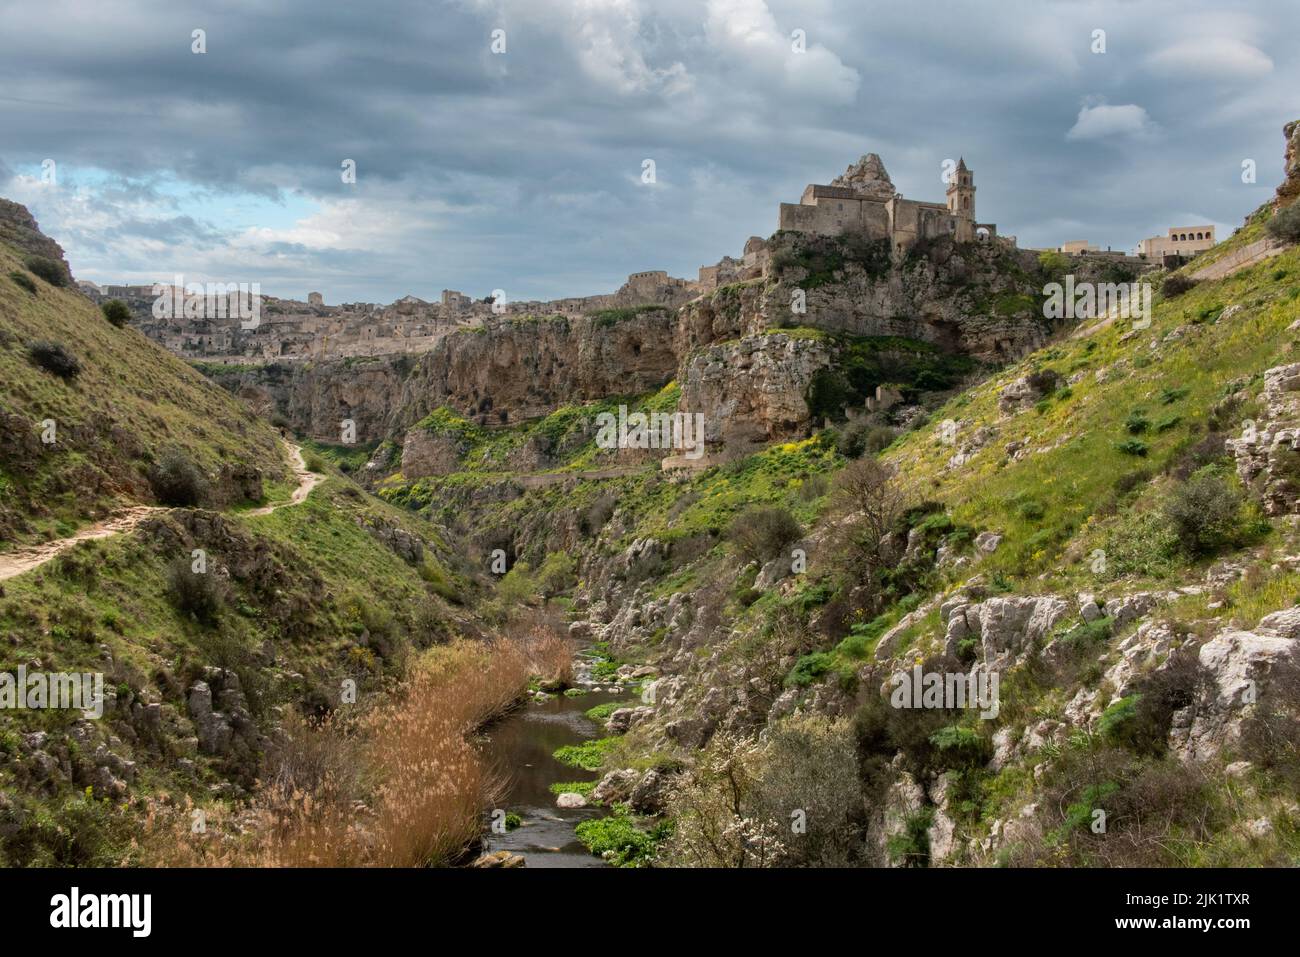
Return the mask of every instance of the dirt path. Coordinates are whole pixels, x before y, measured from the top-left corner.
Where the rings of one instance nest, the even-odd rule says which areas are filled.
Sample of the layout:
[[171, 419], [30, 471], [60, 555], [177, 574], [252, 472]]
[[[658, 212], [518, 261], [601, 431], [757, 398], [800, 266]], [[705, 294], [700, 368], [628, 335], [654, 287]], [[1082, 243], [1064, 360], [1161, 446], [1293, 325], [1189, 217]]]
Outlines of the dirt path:
[[304, 501], [322, 477], [308, 470], [299, 446], [286, 443], [294, 473], [298, 483], [292, 493], [289, 501], [267, 506], [263, 506], [243, 514], [253, 516], [266, 515], [287, 505], [297, 505]]
[[[81, 542], [131, 532], [151, 515], [169, 510], [165, 507], [141, 505], [130, 508], [111, 517], [83, 528], [70, 536], [43, 544], [0, 554], [0, 581], [6, 580], [41, 566]], [[305, 500], [322, 477], [307, 470], [300, 447], [286, 443], [294, 473], [298, 481], [289, 501], [257, 508], [243, 514], [248, 515], [265, 515], [287, 505], [296, 505]]]
[[0, 581], [11, 578], [44, 564], [80, 542], [103, 538], [133, 530], [150, 515], [167, 510], [160, 506], [137, 506], [81, 529], [71, 536], [41, 545], [0, 554]]

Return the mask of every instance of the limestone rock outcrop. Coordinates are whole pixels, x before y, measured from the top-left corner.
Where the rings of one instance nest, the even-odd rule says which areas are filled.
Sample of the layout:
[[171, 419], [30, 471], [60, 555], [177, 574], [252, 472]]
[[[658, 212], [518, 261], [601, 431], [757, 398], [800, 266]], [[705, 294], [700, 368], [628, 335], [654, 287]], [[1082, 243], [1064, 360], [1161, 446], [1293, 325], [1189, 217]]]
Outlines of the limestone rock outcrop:
[[1235, 457], [1237, 470], [1244, 484], [1258, 496], [1266, 513], [1275, 516], [1293, 512], [1300, 501], [1300, 362], [1270, 369], [1265, 372], [1263, 393], [1264, 419], [1247, 423], [1240, 437], [1225, 443]]
[[886, 201], [893, 198], [896, 191], [891, 179], [879, 155], [875, 153], [864, 154], [856, 163], [850, 165], [844, 173], [834, 178], [829, 185], [833, 186], [847, 188], [877, 200]]
[[807, 401], [808, 389], [816, 373], [832, 364], [832, 350], [825, 341], [775, 332], [708, 347], [693, 356], [686, 366], [681, 403], [683, 411], [704, 414], [706, 442], [738, 447], [801, 434], [810, 423], [811, 414]]
[[1285, 179], [1277, 188], [1274, 204], [1277, 209], [1290, 204], [1300, 197], [1300, 120], [1294, 120], [1284, 126], [1283, 131], [1286, 141], [1284, 164]]
[[1199, 650], [1199, 660], [1213, 678], [1211, 686], [1197, 701], [1175, 714], [1170, 735], [1170, 745], [1183, 760], [1205, 761], [1215, 757], [1239, 739], [1247, 722], [1254, 718], [1261, 706], [1276, 710], [1280, 706], [1288, 708], [1294, 713], [1298, 702], [1278, 700], [1275, 679], [1283, 668], [1296, 669], [1300, 652], [1300, 606], [1267, 615], [1251, 630], [1228, 629], [1206, 642]]

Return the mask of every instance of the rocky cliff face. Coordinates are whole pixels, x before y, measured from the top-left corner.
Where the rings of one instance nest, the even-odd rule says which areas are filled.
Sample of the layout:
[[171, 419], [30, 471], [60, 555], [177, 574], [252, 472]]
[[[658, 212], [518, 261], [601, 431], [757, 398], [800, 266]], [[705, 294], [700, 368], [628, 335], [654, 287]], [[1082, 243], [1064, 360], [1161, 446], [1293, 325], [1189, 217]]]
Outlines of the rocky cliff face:
[[68, 283], [72, 281], [71, 271], [65, 259], [62, 247], [55, 241], [41, 232], [36, 221], [26, 207], [6, 199], [0, 199], [0, 242], [13, 246], [25, 254], [38, 256], [54, 261], [62, 266]]
[[765, 335], [754, 335], [730, 342], [711, 345], [691, 355], [683, 365], [681, 409], [689, 413], [701, 413], [704, 417], [706, 443], [721, 443], [731, 448], [801, 435], [811, 421], [807, 393], [815, 375], [830, 365], [835, 351], [828, 342], [776, 332]]
[[339, 443], [344, 441], [344, 423], [350, 421], [355, 425], [355, 442], [366, 443], [385, 438], [399, 409], [403, 382], [411, 369], [412, 357], [396, 355], [369, 359], [295, 363], [276, 363], [260, 366], [209, 366], [207, 371], [216, 381], [247, 402], [263, 416], [288, 424], [293, 430], [324, 442]]
[[596, 315], [569, 319], [561, 317], [495, 321], [478, 330], [450, 335], [420, 360], [403, 386], [394, 426], [406, 428], [440, 406], [448, 406], [484, 425], [510, 424], [549, 413], [561, 405], [617, 395], [645, 392], [663, 385], [673, 374], [678, 361], [673, 349], [674, 318], [668, 310], [655, 308], [617, 317]]
[[1300, 119], [1286, 124], [1283, 130], [1286, 141], [1284, 161], [1285, 180], [1278, 186], [1275, 204], [1278, 208], [1288, 205], [1300, 196]]

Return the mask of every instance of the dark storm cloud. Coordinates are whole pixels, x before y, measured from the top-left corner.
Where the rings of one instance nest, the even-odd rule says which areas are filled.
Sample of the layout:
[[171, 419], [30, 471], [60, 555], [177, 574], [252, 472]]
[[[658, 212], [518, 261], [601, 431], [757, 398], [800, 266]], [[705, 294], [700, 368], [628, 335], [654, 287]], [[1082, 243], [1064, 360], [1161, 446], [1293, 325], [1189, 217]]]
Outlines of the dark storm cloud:
[[[480, 295], [500, 286], [514, 299], [608, 291], [633, 269], [664, 268], [683, 276], [775, 228], [776, 203], [795, 200], [806, 182], [828, 180], [862, 152], [879, 151], [904, 195], [942, 199], [941, 163], [963, 155], [976, 173], [980, 217], [1034, 246], [1081, 238], [1121, 247], [1191, 216], [1231, 225], [1264, 199], [1280, 175], [1281, 123], [1300, 114], [1294, 30], [1280, 28], [1273, 5], [1196, 2], [780, 2], [776, 0], [639, 0], [328, 3], [312, 0], [215, 5], [197, 2], [92, 4], [55, 1], [0, 9], [0, 163], [26, 170], [53, 156], [83, 191], [20, 195], [67, 247], [75, 269], [96, 273], [249, 272], [270, 292], [291, 295], [321, 287], [330, 299], [389, 300], [407, 292], [433, 299], [444, 285]], [[1259, 163], [1257, 186], [1239, 181], [1244, 159]], [[355, 188], [339, 179], [344, 158], [358, 164]], [[490, 52], [491, 30], [506, 29], [506, 54]], [[657, 184], [639, 181], [644, 158], [656, 162]], [[190, 52], [194, 29], [206, 30], [207, 54]], [[1106, 30], [1107, 53], [1089, 52], [1095, 29]], [[805, 31], [806, 53], [789, 52], [794, 30]], [[254, 228], [235, 210], [253, 205]]]

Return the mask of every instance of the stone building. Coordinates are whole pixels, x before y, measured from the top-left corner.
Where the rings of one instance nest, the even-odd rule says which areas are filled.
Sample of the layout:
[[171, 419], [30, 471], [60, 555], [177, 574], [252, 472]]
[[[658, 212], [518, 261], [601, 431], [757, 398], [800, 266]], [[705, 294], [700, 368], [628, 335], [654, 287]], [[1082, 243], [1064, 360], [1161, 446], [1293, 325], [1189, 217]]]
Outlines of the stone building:
[[1099, 247], [1085, 240], [1065, 241], [1059, 248], [1059, 251], [1064, 254], [1079, 254], [1099, 251]]
[[1149, 258], [1160, 258], [1167, 255], [1189, 256], [1211, 248], [1215, 243], [1215, 227], [1211, 225], [1171, 227], [1165, 237], [1151, 237], [1140, 241], [1137, 248], [1138, 255]]
[[896, 191], [880, 157], [870, 152], [827, 185], [811, 184], [807, 186], [798, 204], [782, 203], [779, 208], [778, 229], [825, 235], [838, 235], [850, 230], [865, 232], [871, 239], [889, 239], [893, 253], [901, 254], [919, 240], [951, 236], [958, 242], [991, 241], [996, 237], [996, 224], [976, 222], [973, 174], [962, 159], [950, 177], [945, 204], [905, 199]]

